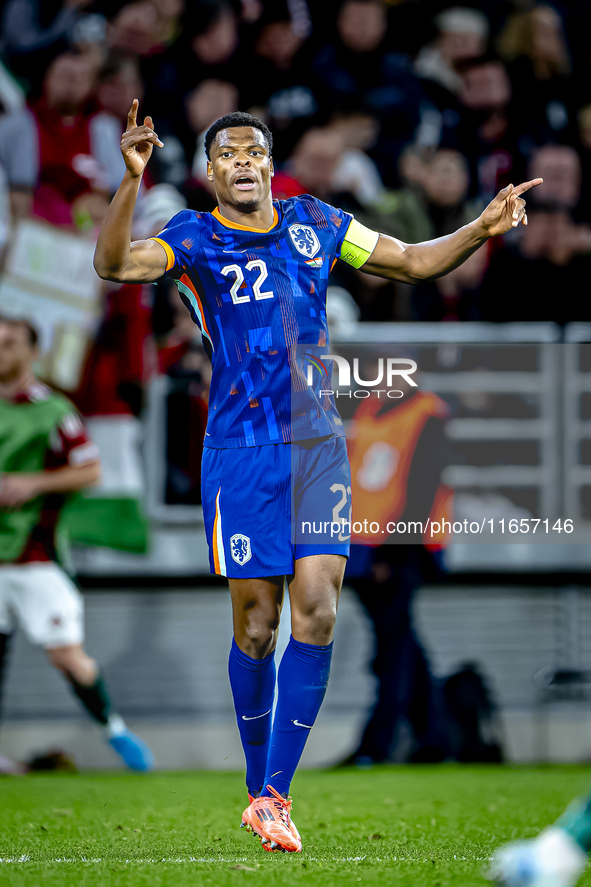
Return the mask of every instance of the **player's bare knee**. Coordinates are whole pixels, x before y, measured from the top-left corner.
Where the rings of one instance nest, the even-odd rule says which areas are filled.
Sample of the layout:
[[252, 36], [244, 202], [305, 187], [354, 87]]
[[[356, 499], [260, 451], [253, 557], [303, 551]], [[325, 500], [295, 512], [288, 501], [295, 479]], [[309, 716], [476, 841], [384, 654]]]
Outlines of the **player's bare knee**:
[[263, 658], [271, 653], [276, 646], [277, 634], [279, 622], [278, 617], [268, 617], [270, 618], [252, 619], [243, 627], [243, 637], [245, 642], [249, 647], [251, 652], [245, 651], [254, 658]]
[[262, 659], [271, 654], [276, 647], [276, 634], [272, 632], [264, 632], [252, 629], [240, 633], [236, 633], [235, 638], [237, 644], [244, 653], [254, 659]]
[[323, 602], [309, 605], [292, 612], [292, 627], [295, 638], [303, 642], [318, 645], [326, 645], [332, 641], [336, 619], [336, 606]]
[[272, 608], [257, 607], [241, 614], [242, 618], [235, 622], [235, 638], [238, 645], [246, 654], [256, 659], [260, 659], [270, 654], [274, 649], [276, 645], [280, 614], [278, 609]]

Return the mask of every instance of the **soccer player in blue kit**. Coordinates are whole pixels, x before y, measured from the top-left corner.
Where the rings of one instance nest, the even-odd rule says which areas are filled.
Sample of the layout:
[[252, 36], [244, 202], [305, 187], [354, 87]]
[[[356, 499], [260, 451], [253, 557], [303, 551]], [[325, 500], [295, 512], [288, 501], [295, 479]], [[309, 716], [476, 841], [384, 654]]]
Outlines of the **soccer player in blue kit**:
[[[343, 427], [332, 399], [306, 383], [297, 346], [327, 350], [326, 289], [331, 269], [337, 257], [370, 274], [410, 283], [436, 278], [458, 266], [490, 237], [527, 223], [523, 193], [542, 180], [504, 188], [475, 221], [448, 236], [412, 246], [365, 228], [348, 214], [307, 194], [277, 203], [272, 200], [272, 136], [265, 124], [248, 114], [234, 113], [213, 123], [205, 138], [209, 174], [219, 205], [211, 214], [187, 209], [176, 215], [157, 237], [131, 243], [132, 218], [143, 172], [155, 145], [162, 146], [149, 116], [137, 126], [138, 101], [134, 100], [120, 145], [127, 170], [103, 223], [96, 247], [95, 268], [101, 278], [122, 282], [149, 282], [170, 274], [201, 333], [213, 366], [202, 473], [203, 510], [212, 572], [228, 577], [232, 601], [234, 638], [230, 654], [229, 675], [246, 763], [246, 782], [250, 801], [241, 821], [258, 835], [266, 850], [301, 851], [301, 839], [291, 818], [290, 784], [327, 689], [337, 607], [348, 550], [348, 537], [293, 539], [293, 519], [340, 520], [349, 516], [350, 478]], [[290, 641], [276, 675], [274, 655], [286, 579], [289, 590], [292, 618]], [[274, 719], [271, 712], [277, 683], [277, 704]]]

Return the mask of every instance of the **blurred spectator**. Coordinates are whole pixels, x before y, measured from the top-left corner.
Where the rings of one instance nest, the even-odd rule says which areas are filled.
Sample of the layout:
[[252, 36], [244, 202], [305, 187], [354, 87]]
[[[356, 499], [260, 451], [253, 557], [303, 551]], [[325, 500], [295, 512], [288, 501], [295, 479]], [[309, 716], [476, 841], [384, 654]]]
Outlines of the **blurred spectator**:
[[40, 80], [46, 67], [57, 54], [67, 48], [70, 34], [83, 9], [90, 4], [90, 0], [8, 0], [4, 7], [1, 32], [0, 51], [14, 73], [28, 80], [34, 87]]
[[[428, 237], [438, 237], [451, 233], [474, 219], [482, 208], [468, 199], [470, 183], [469, 169], [466, 158], [456, 150], [443, 149], [436, 152], [430, 160], [423, 165], [422, 184], [431, 229]], [[478, 291], [488, 264], [488, 248], [483, 248], [472, 256], [459, 268], [438, 280], [417, 285], [412, 292], [413, 319], [433, 321], [450, 320], [469, 320], [478, 318]]]
[[[540, 175], [545, 181], [532, 195], [528, 211], [528, 226], [522, 229], [517, 237], [508, 238], [507, 247], [495, 253], [482, 287], [482, 315], [484, 319], [497, 321], [518, 320], [553, 320], [559, 323], [591, 319], [591, 311], [584, 300], [570, 297], [580, 288], [580, 283], [591, 271], [591, 226], [575, 222], [574, 212], [581, 202], [581, 165], [576, 150], [566, 145], [546, 145], [534, 153], [528, 172], [532, 177]], [[511, 294], [503, 288], [502, 281], [511, 279]]]
[[0, 114], [12, 113], [21, 109], [25, 103], [25, 94], [22, 85], [16, 81], [7, 68], [0, 62]]
[[333, 175], [332, 186], [335, 192], [350, 191], [362, 207], [373, 207], [380, 203], [385, 194], [385, 189], [376, 165], [364, 151], [375, 145], [380, 131], [379, 121], [371, 114], [352, 109], [348, 112], [337, 113], [330, 122], [329, 129], [339, 135], [344, 146], [343, 156]]
[[[319, 198], [330, 202], [333, 194], [333, 179], [344, 155], [345, 148], [343, 138], [337, 133], [325, 128], [316, 128], [308, 131], [297, 144], [286, 168], [288, 173], [300, 188], [299, 193], [310, 193]], [[281, 183], [279, 178], [277, 188]]]
[[579, 140], [584, 149], [591, 152], [591, 105], [586, 105], [579, 110], [578, 118], [579, 128]]
[[[214, 121], [219, 118], [239, 110], [239, 95], [237, 87], [233, 83], [212, 79], [208, 79], [203, 81], [185, 97], [186, 114], [190, 128], [196, 135], [196, 145], [191, 167], [192, 177], [199, 186], [207, 192], [215, 206], [214, 190], [212, 184], [207, 177], [207, 159], [204, 148], [204, 138], [205, 134]], [[205, 208], [201, 201], [198, 208]]]
[[[414, 65], [415, 72], [424, 82], [425, 91], [440, 110], [453, 109], [457, 116], [457, 105], [453, 100], [454, 96], [458, 97], [462, 89], [462, 67], [466, 62], [479, 58], [485, 53], [489, 30], [489, 23], [485, 15], [479, 10], [465, 7], [454, 7], [445, 10], [435, 17], [435, 21], [439, 34], [433, 42], [428, 44], [419, 52]], [[452, 116], [448, 110], [448, 118]]]
[[142, 200], [138, 203], [133, 222], [133, 239], [146, 239], [159, 233], [176, 214], [186, 208], [186, 202], [178, 190], [168, 184], [160, 184], [152, 187], [147, 191]]
[[578, 117], [579, 137], [578, 142], [580, 155], [582, 174], [580, 209], [580, 215], [586, 219], [591, 219], [591, 105], [587, 104], [579, 110]]
[[[76, 400], [81, 411], [85, 416], [110, 415], [140, 415], [143, 406], [146, 383], [157, 370], [158, 362], [152, 329], [154, 305], [160, 299], [167, 299], [170, 288], [176, 288], [171, 280], [163, 279], [155, 287], [137, 284], [109, 285], [106, 293], [103, 317], [93, 348], [87, 359], [84, 375]], [[186, 203], [179, 192], [170, 185], [162, 184], [149, 188], [138, 205], [134, 219], [133, 234], [135, 239], [144, 239], [158, 233], [174, 215], [186, 207]]]
[[520, 180], [525, 171], [519, 141], [522, 131], [520, 118], [509, 115], [512, 93], [510, 80], [502, 63], [486, 59], [470, 66], [464, 73], [460, 96], [464, 110], [464, 119], [461, 128], [462, 142], [473, 163], [473, 175], [486, 204], [504, 187], [512, 181]]
[[162, 47], [162, 43], [164, 36], [162, 28], [162, 18], [156, 5], [148, 0], [137, 0], [137, 2], [128, 3], [122, 6], [112, 20], [109, 26], [107, 35], [109, 44], [113, 49], [142, 57], [158, 52]]
[[385, 190], [375, 163], [357, 145], [364, 144], [375, 130], [377, 122], [374, 118], [355, 114], [350, 117], [338, 115], [328, 127], [309, 129], [297, 144], [283, 172], [276, 173], [273, 190], [276, 195], [292, 196], [298, 193], [309, 193], [354, 212], [362, 209], [361, 216], [367, 220], [369, 212], [384, 198]]
[[238, 27], [236, 17], [231, 5], [224, 0], [217, 0], [217, 2], [202, 3], [194, 8], [195, 23], [196, 27], [190, 43], [191, 49], [198, 63], [204, 68], [216, 66], [229, 62], [237, 50], [239, 45]]
[[518, 244], [512, 244], [494, 254], [482, 288], [482, 318], [493, 321], [553, 321], [560, 323], [591, 320], [591, 308], [586, 300], [576, 297], [580, 290], [581, 281], [586, 279], [591, 272], [591, 231], [587, 225], [575, 225], [568, 210], [557, 207], [552, 210], [531, 209], [528, 213], [528, 226], [524, 230]]
[[538, 144], [559, 138], [566, 141], [574, 139], [576, 124], [576, 85], [570, 77], [572, 67], [561, 18], [555, 8], [543, 4], [524, 12], [515, 14], [508, 22], [499, 41], [500, 52], [508, 64], [514, 94], [513, 111], [523, 129]]
[[[547, 146], [536, 152], [531, 165], [532, 174], [537, 175], [539, 169], [543, 172], [545, 180], [528, 213], [529, 224], [517, 242], [495, 255], [483, 288], [483, 315], [485, 319], [554, 320], [560, 323], [588, 319], [591, 315], [578, 300], [557, 298], [560, 291], [570, 292], [577, 284], [580, 275], [589, 273], [591, 265], [591, 230], [588, 225], [577, 225], [573, 220], [572, 210], [578, 204], [580, 193], [580, 163], [575, 151], [565, 146]], [[506, 293], [497, 292], [501, 275], [516, 274], [512, 279], [518, 298], [511, 305]], [[526, 278], [529, 282], [524, 290]]]
[[75, 399], [77, 405], [84, 416], [128, 415], [139, 416], [142, 410], [145, 384], [156, 368], [155, 352], [151, 343], [151, 306], [145, 286], [129, 284], [111, 289], [107, 292], [103, 319], [87, 362], [82, 382]]
[[43, 83], [43, 92], [40, 100], [30, 102], [25, 109], [0, 119], [0, 161], [6, 170], [10, 189], [13, 214], [16, 218], [32, 214], [58, 225], [72, 225], [76, 200], [88, 192], [98, 192], [107, 195], [118, 187], [124, 168], [119, 149], [121, 126], [111, 115], [93, 112], [91, 102], [95, 85], [95, 69], [88, 57], [64, 53], [56, 58], [48, 68]]
[[177, 27], [169, 36], [168, 46], [162, 42], [141, 54], [141, 74], [145, 88], [145, 106], [153, 118], [164, 145], [162, 150], [154, 154], [150, 167], [151, 175], [156, 182], [167, 182], [180, 188], [189, 174], [195, 148], [194, 133], [187, 121], [184, 97], [205, 79], [235, 80], [237, 73], [233, 58], [238, 48], [238, 32], [236, 16], [232, 7], [226, 0], [202, 0], [198, 3], [188, 3]]
[[466, 159], [460, 152], [449, 149], [438, 150], [424, 167], [423, 187], [427, 200], [429, 214], [432, 224], [432, 236], [437, 237], [451, 233], [474, 218], [475, 208], [467, 203], [470, 183], [469, 169]]
[[249, 54], [248, 60], [249, 76], [240, 85], [242, 102], [245, 108], [264, 109], [263, 113], [274, 133], [274, 151], [276, 162], [282, 163], [289, 154], [293, 145], [310, 126], [324, 121], [327, 114], [327, 97], [310, 70], [304, 31], [296, 31], [293, 21], [286, 18], [264, 22], [254, 44], [254, 54]]
[[485, 245], [459, 267], [435, 281], [415, 287], [412, 292], [412, 319], [431, 322], [446, 321], [475, 321], [481, 319], [480, 288], [489, 264], [490, 248]]
[[160, 19], [160, 26], [161, 41], [165, 45], [173, 41], [178, 35], [181, 25], [181, 17], [185, 9], [185, 0], [151, 0], [159, 15]]
[[113, 52], [102, 66], [98, 76], [97, 99], [102, 109], [126, 124], [128, 114], [134, 98], [142, 101], [144, 88], [138, 64], [134, 57]]
[[571, 212], [579, 205], [581, 193], [581, 163], [578, 155], [574, 148], [564, 145], [547, 145], [534, 152], [530, 167], [533, 176], [541, 176], [544, 180], [543, 184], [532, 192], [532, 204], [552, 210], [562, 209]]
[[339, 11], [337, 19], [337, 39], [320, 49], [313, 62], [313, 70], [328, 93], [333, 108], [344, 108], [352, 102], [364, 104], [380, 121], [383, 126], [377, 156], [382, 176], [387, 186], [396, 182], [396, 160], [404, 145], [411, 139], [420, 121], [420, 107], [422, 94], [406, 55], [390, 51], [388, 47], [388, 22], [386, 5], [380, 0], [345, 0]]

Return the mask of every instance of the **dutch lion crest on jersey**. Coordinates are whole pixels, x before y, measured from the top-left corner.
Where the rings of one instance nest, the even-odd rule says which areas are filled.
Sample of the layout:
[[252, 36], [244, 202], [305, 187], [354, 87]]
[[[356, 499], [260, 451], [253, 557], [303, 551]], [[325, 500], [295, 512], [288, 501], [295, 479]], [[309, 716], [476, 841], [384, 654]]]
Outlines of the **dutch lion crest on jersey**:
[[309, 226], [300, 224], [294, 224], [289, 227], [289, 232], [292, 240], [297, 250], [311, 260], [317, 254], [320, 249], [320, 243], [316, 234], [313, 228]]
[[230, 538], [231, 554], [233, 560], [241, 566], [248, 562], [251, 558], [252, 555], [251, 550], [250, 538], [242, 534], [235, 534]]

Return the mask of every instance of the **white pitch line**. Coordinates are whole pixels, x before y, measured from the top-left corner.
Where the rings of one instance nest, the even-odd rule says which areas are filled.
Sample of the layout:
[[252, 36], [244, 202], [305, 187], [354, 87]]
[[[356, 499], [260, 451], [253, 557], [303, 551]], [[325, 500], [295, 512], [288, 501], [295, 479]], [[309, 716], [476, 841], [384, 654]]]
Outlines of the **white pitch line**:
[[[240, 863], [257, 862], [249, 858], [199, 858], [189, 857], [181, 858], [144, 859], [125, 860], [125, 864], [193, 863]], [[122, 864], [122, 860], [113, 859], [91, 858], [79, 857], [81, 858], [55, 858], [43, 863], [76, 864], [81, 862], [98, 864], [105, 863], [115, 863]], [[385, 859], [379, 858], [370, 859], [369, 862], [431, 863], [433, 858], [390, 857]], [[38, 861], [30, 856], [22, 856], [18, 858], [0, 858], [0, 864], [24, 864], [30, 862], [37, 864]], [[364, 861], [368, 856], [325, 859], [320, 860], [316, 858], [305, 856], [305, 861], [334, 862]], [[492, 857], [458, 857], [454, 855], [454, 861], [490, 862]]]

